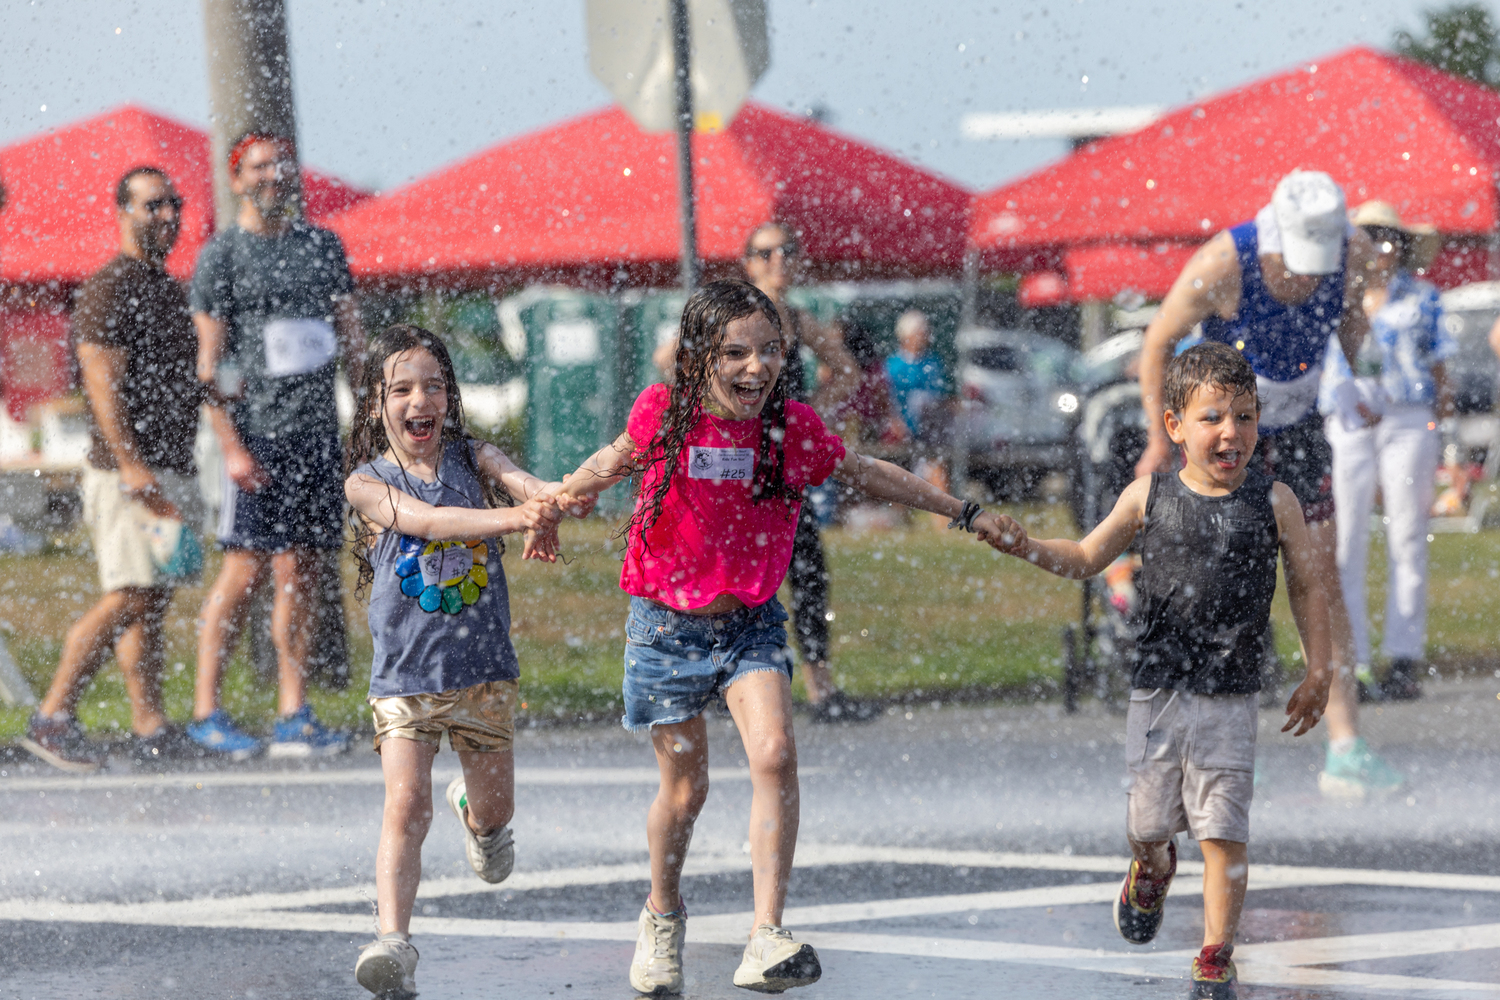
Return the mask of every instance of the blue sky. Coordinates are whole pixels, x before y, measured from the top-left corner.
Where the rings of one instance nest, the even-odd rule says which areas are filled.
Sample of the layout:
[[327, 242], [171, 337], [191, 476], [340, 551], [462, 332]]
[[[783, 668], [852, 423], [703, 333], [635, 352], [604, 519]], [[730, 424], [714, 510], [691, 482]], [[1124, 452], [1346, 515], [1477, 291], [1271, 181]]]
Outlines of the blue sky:
[[[834, 126], [982, 190], [1063, 155], [1056, 139], [978, 143], [960, 138], [958, 121], [969, 111], [1045, 109], [1124, 104], [1176, 104], [1357, 43], [1387, 46], [1396, 29], [1418, 27], [1423, 4], [1401, 0], [1309, 4], [1305, 0], [1175, 3], [1150, 0], [1072, 0], [1023, 4], [952, 0], [918, 4], [885, 0], [770, 0], [772, 64], [754, 93], [757, 100], [789, 109], [827, 108]], [[361, 184], [387, 189], [503, 139], [609, 102], [608, 93], [589, 73], [584, 49], [583, 0], [509, 4], [476, 0], [287, 0], [300, 140], [307, 162]], [[0, 144], [127, 102], [138, 102], [203, 127], [209, 117], [201, 8], [194, 0], [15, 0], [0, 7], [0, 34], [8, 52], [0, 67]]]

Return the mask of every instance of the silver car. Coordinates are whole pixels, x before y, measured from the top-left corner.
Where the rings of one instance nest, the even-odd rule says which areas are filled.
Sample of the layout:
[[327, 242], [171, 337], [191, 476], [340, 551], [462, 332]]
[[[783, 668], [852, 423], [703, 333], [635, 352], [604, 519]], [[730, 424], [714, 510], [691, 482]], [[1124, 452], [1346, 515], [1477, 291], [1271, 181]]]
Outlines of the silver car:
[[1028, 495], [1049, 472], [1070, 472], [1076, 460], [1072, 438], [1087, 391], [1084, 360], [1081, 353], [1053, 338], [1022, 330], [967, 328], [959, 331], [955, 340], [960, 359], [957, 380], [960, 402], [954, 428], [956, 443], [968, 453], [969, 474], [1002, 496]]

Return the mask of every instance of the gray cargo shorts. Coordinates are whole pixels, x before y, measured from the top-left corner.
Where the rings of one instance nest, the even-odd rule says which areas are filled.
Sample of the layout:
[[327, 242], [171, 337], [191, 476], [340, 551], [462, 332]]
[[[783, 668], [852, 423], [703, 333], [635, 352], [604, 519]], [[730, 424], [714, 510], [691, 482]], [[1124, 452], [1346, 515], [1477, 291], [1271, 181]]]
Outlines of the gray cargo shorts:
[[1128, 784], [1127, 830], [1130, 837], [1137, 842], [1160, 842], [1186, 830], [1197, 840], [1212, 839], [1248, 843], [1258, 711], [1256, 694], [1210, 695], [1181, 691], [1136, 689], [1131, 692], [1126, 723], [1126, 749]]

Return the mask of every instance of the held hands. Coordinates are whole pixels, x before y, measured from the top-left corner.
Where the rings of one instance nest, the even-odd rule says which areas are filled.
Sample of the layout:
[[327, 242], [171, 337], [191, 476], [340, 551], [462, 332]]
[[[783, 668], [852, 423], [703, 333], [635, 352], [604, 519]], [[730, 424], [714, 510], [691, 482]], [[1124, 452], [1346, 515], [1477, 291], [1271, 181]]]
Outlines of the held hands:
[[555, 497], [540, 491], [515, 509], [524, 528], [523, 559], [537, 559], [548, 562], [555, 562], [559, 548], [557, 526], [563, 515]]
[[1293, 735], [1300, 736], [1314, 728], [1322, 716], [1328, 701], [1331, 678], [1326, 672], [1316, 675], [1311, 672], [1292, 693], [1285, 710], [1289, 718], [1281, 731], [1287, 732], [1297, 727]]
[[592, 512], [598, 501], [598, 494], [591, 494], [579, 497], [565, 493], [562, 482], [552, 482], [542, 487], [539, 493], [552, 497], [557, 503], [562, 513], [578, 519], [585, 518]]
[[1028, 542], [1028, 537], [1023, 527], [1012, 518], [1006, 515], [986, 512], [975, 519], [974, 527], [979, 540], [986, 542], [998, 551], [1018, 556], [1024, 555]]

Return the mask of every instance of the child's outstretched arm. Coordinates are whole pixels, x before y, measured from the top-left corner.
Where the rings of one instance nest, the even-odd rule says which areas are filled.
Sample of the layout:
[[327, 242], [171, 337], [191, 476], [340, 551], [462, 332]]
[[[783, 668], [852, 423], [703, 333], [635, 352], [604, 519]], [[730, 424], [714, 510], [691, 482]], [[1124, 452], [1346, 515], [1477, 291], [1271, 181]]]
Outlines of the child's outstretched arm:
[[1034, 539], [1023, 534], [1009, 544], [1004, 537], [989, 537], [985, 539], [992, 547], [1024, 559], [1051, 573], [1070, 579], [1081, 579], [1098, 574], [1126, 549], [1143, 525], [1145, 505], [1149, 494], [1150, 476], [1134, 480], [1121, 494], [1113, 510], [1081, 541], [1062, 539]]
[[637, 448], [627, 431], [599, 450], [563, 481], [561, 492], [572, 498], [593, 497], [621, 480], [628, 479], [635, 471], [632, 458]]
[[[1330, 670], [1331, 634], [1324, 584], [1316, 575], [1316, 563], [1299, 501], [1285, 484], [1278, 482], [1273, 485], [1272, 502], [1277, 522], [1290, 604], [1301, 639], [1307, 663], [1307, 675], [1291, 696], [1285, 710], [1289, 718], [1282, 731], [1295, 729], [1294, 736], [1300, 736], [1315, 726], [1326, 708], [1332, 677]], [[1326, 585], [1339, 586], [1335, 578]]]
[[[964, 503], [923, 479], [890, 462], [849, 451], [833, 472], [832, 477], [870, 497], [958, 519], [962, 517], [965, 509]], [[1002, 534], [1012, 538], [1021, 533], [1018, 526], [1010, 518], [985, 512], [973, 521], [972, 528], [985, 540], [992, 534]]]
[[380, 530], [395, 530], [410, 536], [435, 541], [458, 540], [532, 530], [544, 532], [553, 529], [562, 516], [554, 498], [538, 493], [519, 506], [504, 508], [477, 508], [434, 506], [418, 499], [372, 476], [357, 473], [346, 479], [345, 490], [348, 501], [365, 520]]

